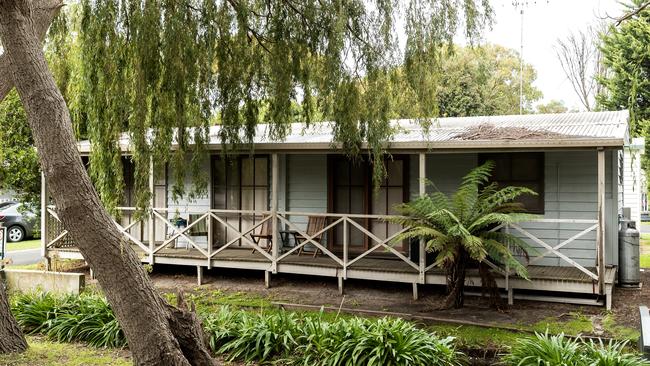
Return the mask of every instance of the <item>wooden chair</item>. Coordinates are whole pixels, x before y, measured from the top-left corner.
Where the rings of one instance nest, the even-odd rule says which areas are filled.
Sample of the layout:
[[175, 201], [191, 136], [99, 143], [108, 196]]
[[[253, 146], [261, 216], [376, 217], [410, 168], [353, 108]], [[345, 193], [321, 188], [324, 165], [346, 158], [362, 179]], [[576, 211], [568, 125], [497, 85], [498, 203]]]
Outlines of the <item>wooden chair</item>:
[[[306, 235], [310, 237], [316, 242], [320, 244], [325, 233], [321, 231], [325, 228], [326, 222], [326, 217], [322, 216], [309, 216], [308, 219], [307, 229], [305, 232]], [[292, 232], [297, 246], [301, 244], [308, 239], [301, 234], [295, 231]], [[321, 250], [317, 246], [313, 255], [314, 259]], [[304, 246], [298, 250], [298, 257], [303, 253]], [[319, 233], [318, 235], [314, 236], [315, 233]]]
[[[272, 219], [268, 219], [262, 223], [258, 234], [250, 233], [251, 238], [256, 245], [260, 246], [261, 240], [266, 240], [267, 244], [266, 248], [265, 248], [267, 252], [270, 252], [272, 248], [273, 237], [272, 228]], [[251, 252], [254, 253], [256, 249], [254, 247]]]

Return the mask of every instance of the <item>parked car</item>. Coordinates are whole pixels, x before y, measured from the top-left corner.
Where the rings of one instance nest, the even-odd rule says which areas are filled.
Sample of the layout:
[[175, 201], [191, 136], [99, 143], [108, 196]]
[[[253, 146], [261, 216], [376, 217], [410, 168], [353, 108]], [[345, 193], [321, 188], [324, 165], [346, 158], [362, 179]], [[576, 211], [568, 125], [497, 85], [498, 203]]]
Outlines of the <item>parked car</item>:
[[650, 213], [646, 212], [641, 212], [640, 219], [642, 222], [646, 222], [650, 221]]
[[17, 242], [33, 237], [34, 227], [38, 221], [38, 220], [35, 214], [29, 211], [25, 211], [20, 208], [20, 203], [11, 201], [9, 202], [0, 203], [0, 223], [7, 228], [7, 241], [12, 242]]

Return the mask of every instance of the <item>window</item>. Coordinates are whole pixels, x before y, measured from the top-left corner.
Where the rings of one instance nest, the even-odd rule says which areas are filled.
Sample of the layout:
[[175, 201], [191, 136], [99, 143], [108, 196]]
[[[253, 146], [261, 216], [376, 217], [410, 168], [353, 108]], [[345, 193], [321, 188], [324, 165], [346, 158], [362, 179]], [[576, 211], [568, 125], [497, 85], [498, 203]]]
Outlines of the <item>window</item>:
[[490, 181], [498, 183], [499, 187], [514, 186], [526, 187], [536, 192], [538, 196], [528, 195], [521, 195], [517, 201], [523, 204], [527, 212], [537, 214], [544, 214], [544, 153], [496, 153], [494, 154], [481, 154], [478, 161], [482, 164], [489, 160], [493, 161], [495, 164]]
[[[256, 211], [265, 211], [269, 209], [269, 161], [268, 156], [247, 156], [223, 160], [219, 157], [214, 157], [212, 163], [212, 208], [219, 209]], [[234, 214], [225, 216], [226, 223], [244, 232], [263, 218], [249, 215], [238, 215]], [[216, 243], [223, 244], [237, 237], [238, 233], [213, 220], [215, 227], [214, 239]]]

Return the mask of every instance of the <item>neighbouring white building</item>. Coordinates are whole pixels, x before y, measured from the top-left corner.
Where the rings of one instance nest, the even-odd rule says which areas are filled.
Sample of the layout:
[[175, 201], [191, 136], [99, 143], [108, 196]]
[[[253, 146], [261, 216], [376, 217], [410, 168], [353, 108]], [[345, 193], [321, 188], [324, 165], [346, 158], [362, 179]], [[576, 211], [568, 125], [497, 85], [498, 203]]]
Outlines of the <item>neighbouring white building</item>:
[[637, 222], [637, 228], [640, 228], [641, 220], [641, 213], [643, 210], [643, 203], [645, 187], [644, 176], [641, 166], [642, 155], [644, 154], [645, 142], [645, 138], [633, 138], [628, 145], [624, 147], [622, 155], [623, 163], [620, 169], [622, 170], [621, 179], [618, 180], [622, 186], [622, 202], [620, 207], [629, 207], [631, 210], [631, 219]]

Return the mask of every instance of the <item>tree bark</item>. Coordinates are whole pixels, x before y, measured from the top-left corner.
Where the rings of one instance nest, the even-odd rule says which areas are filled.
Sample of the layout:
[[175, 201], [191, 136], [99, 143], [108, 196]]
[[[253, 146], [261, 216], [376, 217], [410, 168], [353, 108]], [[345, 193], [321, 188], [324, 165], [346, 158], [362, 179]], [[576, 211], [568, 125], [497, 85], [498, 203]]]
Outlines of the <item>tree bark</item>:
[[11, 313], [7, 295], [6, 287], [3, 280], [0, 283], [0, 353], [23, 353], [27, 348], [27, 342], [15, 318]]
[[[0, 353], [20, 353], [25, 352], [28, 346], [25, 337], [11, 311], [9, 304], [6, 286], [3, 280], [0, 284]], [[52, 21], [63, 4], [61, 0], [38, 0], [34, 5], [33, 15], [35, 32], [40, 41], [43, 40]], [[0, 103], [13, 88], [13, 84], [9, 72], [9, 61], [7, 56], [3, 54], [0, 57]]]
[[459, 253], [454, 263], [450, 265], [447, 271], [447, 281], [448, 293], [446, 297], [443, 301], [443, 309], [457, 308], [462, 308], [464, 304], [464, 290], [466, 274], [466, 270], [469, 259], [468, 255], [464, 249], [460, 247]]
[[[43, 41], [53, 20], [63, 5], [63, 0], [36, 0], [33, 4], [33, 11], [32, 16], [34, 25], [34, 31], [41, 42]], [[9, 70], [9, 61], [6, 54], [2, 54], [0, 57], [0, 101], [2, 101], [14, 86]]]
[[196, 318], [179, 309], [171, 308], [156, 291], [131, 246], [126, 242], [102, 204], [83, 165], [77, 150], [68, 108], [49, 70], [35, 29], [29, 0], [0, 0], [0, 35], [9, 64], [9, 74], [25, 107], [39, 156], [41, 167], [49, 186], [61, 220], [84, 257], [96, 274], [97, 280], [111, 305], [128, 340], [136, 365], [216, 365], [211, 357], [202, 337], [196, 337], [199, 327]]

